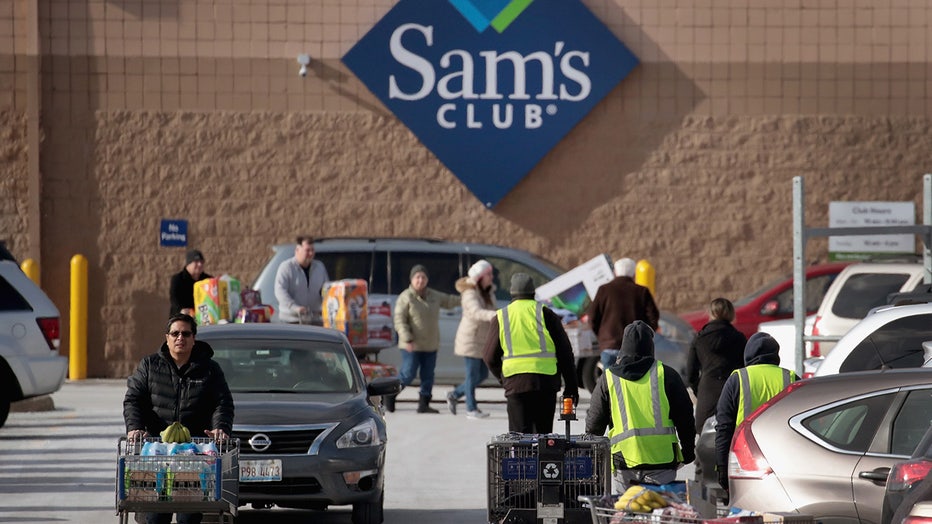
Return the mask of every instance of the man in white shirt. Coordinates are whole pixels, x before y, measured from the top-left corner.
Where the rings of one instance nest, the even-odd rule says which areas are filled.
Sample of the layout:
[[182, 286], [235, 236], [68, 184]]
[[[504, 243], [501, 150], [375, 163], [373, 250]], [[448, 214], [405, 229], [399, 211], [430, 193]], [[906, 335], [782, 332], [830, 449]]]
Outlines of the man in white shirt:
[[315, 259], [314, 238], [309, 236], [300, 236], [296, 238], [295, 256], [285, 261], [279, 266], [275, 279], [274, 291], [278, 304], [279, 321], [287, 323], [306, 323], [322, 325], [322, 297], [321, 293], [323, 284], [330, 279], [323, 263]]

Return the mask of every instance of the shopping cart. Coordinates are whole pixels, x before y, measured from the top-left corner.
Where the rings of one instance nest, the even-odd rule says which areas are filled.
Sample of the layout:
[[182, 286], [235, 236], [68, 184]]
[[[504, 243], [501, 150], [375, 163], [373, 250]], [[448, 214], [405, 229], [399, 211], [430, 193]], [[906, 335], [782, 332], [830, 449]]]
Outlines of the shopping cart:
[[118, 443], [116, 498], [116, 510], [122, 524], [129, 523], [129, 513], [201, 513], [218, 515], [221, 523], [231, 523], [238, 512], [239, 453], [239, 439], [225, 439], [218, 441], [206, 438], [193, 438], [192, 443], [200, 449], [209, 449], [213, 454], [199, 454], [151, 455], [143, 453], [144, 446], [162, 445], [157, 437], [128, 442], [124, 436]]
[[525, 524], [589, 523], [589, 509], [584, 508], [577, 498], [581, 495], [595, 496], [610, 491], [611, 482], [609, 441], [606, 437], [589, 435], [566, 436], [508, 433], [493, 438], [487, 446], [488, 466], [488, 519], [490, 523]]
[[684, 516], [685, 513], [638, 513], [616, 510], [613, 506], [613, 498], [604, 496], [581, 496], [577, 499], [590, 510], [592, 524], [635, 524], [639, 523], [648, 524], [813, 524], [813, 516], [807, 515], [776, 513], [764, 513], [760, 515], [725, 516], [714, 518], [708, 518]]

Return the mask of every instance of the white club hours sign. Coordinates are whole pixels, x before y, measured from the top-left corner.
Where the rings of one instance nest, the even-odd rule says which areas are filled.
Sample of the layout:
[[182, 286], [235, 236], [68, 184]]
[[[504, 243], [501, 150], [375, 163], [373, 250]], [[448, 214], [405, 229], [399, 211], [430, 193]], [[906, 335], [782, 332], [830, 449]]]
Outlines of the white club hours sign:
[[[833, 228], [854, 227], [882, 227], [915, 225], [915, 207], [913, 202], [829, 202], [829, 226]], [[829, 251], [835, 259], [845, 259], [850, 257], [842, 254], [879, 254], [915, 253], [915, 236], [910, 234], [881, 235], [833, 236], [829, 236]]]

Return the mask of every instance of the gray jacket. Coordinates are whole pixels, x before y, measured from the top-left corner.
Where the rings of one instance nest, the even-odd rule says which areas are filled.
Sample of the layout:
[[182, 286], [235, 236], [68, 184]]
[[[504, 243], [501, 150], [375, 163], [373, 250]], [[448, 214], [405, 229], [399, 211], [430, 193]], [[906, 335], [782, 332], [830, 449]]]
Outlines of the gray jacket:
[[[296, 323], [302, 321], [297, 311], [298, 306], [306, 306], [312, 318], [320, 318], [322, 310], [322, 298], [321, 293], [324, 283], [330, 279], [323, 263], [318, 260], [312, 260], [309, 273], [309, 278], [306, 278], [303, 270], [294, 257], [281, 263], [275, 277], [274, 291], [278, 304], [279, 319], [283, 322], [289, 322]], [[311, 320], [305, 317], [304, 321]]]

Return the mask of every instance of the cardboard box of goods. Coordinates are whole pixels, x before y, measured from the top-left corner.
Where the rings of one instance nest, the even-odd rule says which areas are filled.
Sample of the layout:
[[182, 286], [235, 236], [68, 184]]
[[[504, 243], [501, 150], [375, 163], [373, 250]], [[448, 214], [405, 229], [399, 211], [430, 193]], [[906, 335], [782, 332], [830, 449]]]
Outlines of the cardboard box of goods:
[[221, 313], [221, 317], [228, 321], [233, 321], [237, 313], [241, 306], [241, 281], [235, 277], [228, 274], [223, 274], [219, 280], [219, 287], [226, 288], [221, 291], [221, 295], [227, 298], [226, 303], [221, 305], [222, 309]]
[[367, 326], [368, 336], [367, 346], [371, 347], [388, 347], [394, 345], [394, 326], [390, 306], [387, 302], [379, 304], [370, 304], [368, 310]]
[[159, 500], [162, 490], [161, 482], [162, 484], [164, 477], [162, 473], [163, 479], [159, 479], [159, 473], [151, 470], [133, 470], [129, 464], [124, 474], [124, 483], [126, 496], [126, 500], [131, 501], [155, 501]]
[[344, 279], [344, 280], [325, 282], [323, 289], [323, 309], [322, 313], [324, 327], [335, 329], [345, 334], [352, 346], [365, 346], [368, 341], [368, 294], [366, 281], [361, 279]]
[[169, 494], [170, 499], [174, 501], [201, 501], [205, 499], [205, 493], [201, 483], [200, 473], [191, 471], [175, 472], [172, 479], [171, 488]]
[[240, 293], [241, 307], [246, 308], [251, 308], [262, 304], [260, 291], [247, 287], [242, 289]]
[[236, 314], [234, 321], [237, 323], [269, 323], [275, 309], [268, 305], [256, 305], [258, 306], [246, 307], [241, 307]]
[[227, 290], [226, 286], [221, 286], [219, 278], [208, 278], [196, 282], [194, 286], [195, 319], [199, 325], [214, 324], [218, 323], [221, 319], [225, 319], [223, 313], [228, 307], [228, 303]]

